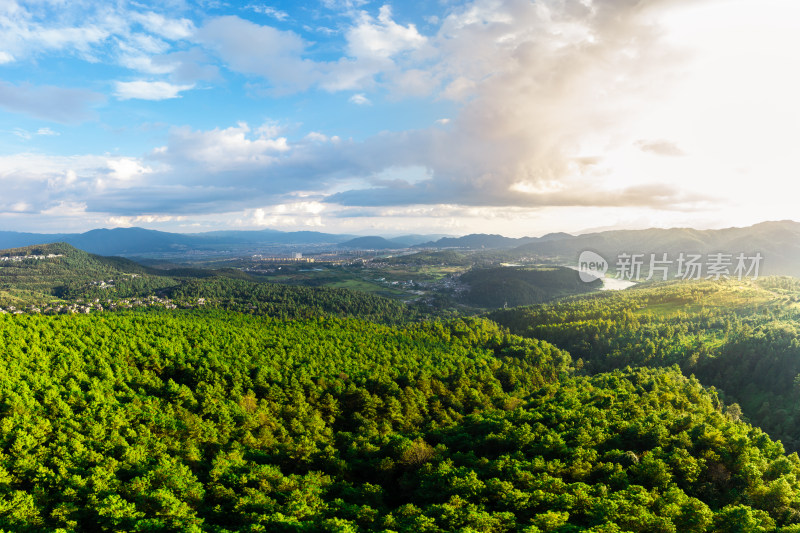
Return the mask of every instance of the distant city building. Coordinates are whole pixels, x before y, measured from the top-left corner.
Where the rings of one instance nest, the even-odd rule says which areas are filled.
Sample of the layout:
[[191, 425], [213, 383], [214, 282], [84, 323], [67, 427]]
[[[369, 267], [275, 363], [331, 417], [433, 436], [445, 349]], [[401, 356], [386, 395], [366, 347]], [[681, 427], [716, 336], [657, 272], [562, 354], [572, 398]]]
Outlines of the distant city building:
[[0, 261], [10, 262], [19, 262], [25, 260], [38, 260], [55, 258], [59, 257], [63, 257], [63, 254], [49, 254], [45, 255], [36, 255], [14, 256], [4, 256], [0, 257]]
[[258, 254], [252, 256], [252, 260], [274, 263], [301, 262], [306, 263], [311, 263], [315, 262], [315, 258], [302, 257], [302, 253], [293, 253], [292, 257], [269, 256], [265, 256]]

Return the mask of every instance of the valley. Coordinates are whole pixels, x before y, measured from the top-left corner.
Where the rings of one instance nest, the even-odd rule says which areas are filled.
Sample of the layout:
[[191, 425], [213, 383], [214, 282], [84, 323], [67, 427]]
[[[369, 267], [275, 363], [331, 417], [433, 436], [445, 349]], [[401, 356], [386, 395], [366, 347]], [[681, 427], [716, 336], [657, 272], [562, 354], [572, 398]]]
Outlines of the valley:
[[0, 380], [0, 525], [12, 531], [477, 531], [708, 531], [800, 531], [800, 411], [796, 406], [800, 388], [800, 282], [788, 275], [755, 279], [647, 281], [625, 290], [603, 291], [602, 281], [581, 282], [575, 269], [546, 263], [511, 263], [505, 250], [427, 250], [326, 262], [268, 261], [259, 258], [189, 259], [179, 264], [97, 256], [59, 242], [6, 250], [0, 268], [0, 335], [3, 339]]

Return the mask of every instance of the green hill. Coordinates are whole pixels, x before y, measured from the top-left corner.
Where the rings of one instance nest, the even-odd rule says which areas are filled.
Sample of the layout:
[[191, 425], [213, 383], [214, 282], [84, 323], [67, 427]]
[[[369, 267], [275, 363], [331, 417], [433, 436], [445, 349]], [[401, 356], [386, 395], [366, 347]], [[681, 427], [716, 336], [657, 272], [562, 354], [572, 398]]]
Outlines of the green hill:
[[414, 247], [421, 248], [447, 248], [478, 249], [506, 249], [516, 247], [532, 241], [536, 241], [538, 239], [528, 237], [518, 238], [510, 238], [495, 234], [471, 234], [466, 236], [456, 237], [444, 237], [435, 241], [431, 241], [419, 244]]
[[[477, 296], [488, 298], [566, 299], [489, 313], [492, 320], [472, 318], [419, 322], [425, 311], [377, 296], [350, 291], [264, 283], [241, 270], [154, 270], [123, 259], [92, 256], [63, 243], [0, 251], [0, 278], [6, 298], [85, 298], [91, 295], [154, 295], [192, 310], [141, 310], [58, 316], [0, 314], [0, 531], [233, 531], [623, 532], [800, 532], [800, 459], [792, 451], [800, 449], [800, 280], [770, 277], [754, 282], [675, 282], [600, 293], [567, 268], [474, 269], [463, 276]], [[424, 262], [453, 256], [448, 252], [408, 257]]]
[[563, 267], [541, 268], [500, 267], [494, 268], [474, 269], [462, 275], [459, 280], [469, 287], [464, 299], [471, 305], [487, 308], [508, 306], [513, 307], [547, 302], [562, 297], [594, 291], [602, 287], [602, 283], [599, 279], [588, 283], [581, 281], [577, 271]]
[[757, 283], [721, 282], [678, 282], [580, 297], [552, 304], [492, 312], [488, 316], [517, 334], [546, 340], [570, 352], [586, 372], [597, 373], [633, 366], [666, 367], [677, 364], [687, 376], [695, 375], [704, 385], [716, 387], [727, 402], [738, 404], [746, 418], [794, 451], [800, 450], [800, 410], [798, 406], [800, 375], [800, 281], [790, 278], [765, 278]]
[[327, 315], [359, 317], [368, 320], [396, 323], [415, 320], [425, 314], [418, 308], [373, 294], [341, 289], [294, 286], [269, 283], [236, 269], [203, 269], [185, 268], [162, 270], [142, 266], [128, 259], [98, 256], [84, 252], [64, 243], [56, 243], [0, 251], [0, 307], [48, 304], [53, 301], [143, 299], [156, 295], [182, 307], [196, 307], [201, 299], [205, 307], [287, 318], [296, 318]]
[[410, 306], [398, 301], [370, 293], [345, 289], [300, 286], [249, 281], [245, 279], [235, 279], [219, 276], [215, 276], [203, 279], [184, 279], [160, 293], [179, 303], [193, 303], [203, 298], [206, 307], [286, 318], [308, 318], [314, 316], [332, 315], [342, 317], [354, 317], [384, 323], [403, 323], [422, 318], [427, 312], [415, 306]]
[[45, 302], [58, 298], [69, 298], [88, 291], [101, 295], [112, 294], [125, 296], [144, 293], [175, 284], [175, 280], [158, 271], [147, 268], [127, 259], [111, 257], [103, 257], [87, 253], [63, 242], [4, 250], [0, 251], [0, 301], [7, 303], [36, 303]]
[[[574, 236], [560, 236], [550, 239], [543, 238], [517, 247], [509, 252], [519, 257], [541, 257], [556, 258], [575, 267], [582, 251], [589, 250], [599, 253], [609, 264], [611, 271], [615, 269], [620, 254], [643, 254], [642, 278], [646, 277], [646, 272], [649, 267], [650, 254], [655, 254], [656, 259], [662, 259], [665, 252], [668, 260], [676, 262], [680, 254], [700, 254], [702, 262], [706, 262], [709, 254], [722, 253], [732, 255], [730, 271], [735, 270], [737, 254], [743, 254], [748, 258], [759, 252], [763, 258], [759, 271], [761, 275], [800, 275], [800, 223], [787, 220], [762, 223], [747, 227], [712, 230], [700, 230], [685, 228], [605, 231]], [[670, 265], [670, 273], [674, 276], [677, 272], [677, 262]]]
[[724, 413], [715, 395], [673, 369], [620, 371], [590, 377], [571, 376], [568, 355], [546, 343], [507, 335], [487, 321], [471, 320], [393, 328], [355, 320], [280, 321], [234, 314], [163, 313], [56, 317], [0, 316], [0, 335], [4, 339], [0, 370], [0, 526], [7, 531], [479, 531], [483, 532], [600, 531], [666, 532], [797, 531], [800, 520], [800, 460], [758, 430]]

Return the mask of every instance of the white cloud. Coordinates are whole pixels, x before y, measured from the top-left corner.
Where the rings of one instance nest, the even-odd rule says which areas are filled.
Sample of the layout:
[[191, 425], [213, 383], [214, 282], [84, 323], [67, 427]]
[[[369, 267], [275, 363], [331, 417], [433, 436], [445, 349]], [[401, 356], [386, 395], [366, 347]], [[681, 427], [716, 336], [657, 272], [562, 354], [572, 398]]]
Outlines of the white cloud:
[[329, 137], [327, 135], [317, 132], [312, 131], [305, 136], [306, 139], [313, 142], [320, 142], [324, 143], [329, 141]]
[[26, 46], [32, 46], [34, 41], [36, 46], [46, 50], [73, 50], [80, 53], [86, 60], [97, 61], [91, 51], [92, 47], [105, 41], [111, 35], [108, 30], [92, 25], [87, 25], [80, 27], [54, 28], [39, 27], [26, 36]]
[[405, 86], [404, 94], [421, 94], [429, 92], [436, 83], [418, 69], [398, 67], [397, 61], [403, 60], [407, 54], [417, 51], [426, 45], [427, 39], [419, 33], [414, 24], [402, 25], [393, 20], [390, 6], [386, 5], [380, 8], [377, 19], [365, 11], [353, 13], [354, 21], [345, 31], [346, 44], [343, 57], [328, 61], [315, 61], [307, 57], [309, 48], [313, 45], [294, 32], [281, 30], [265, 25], [261, 25], [233, 16], [218, 17], [210, 20], [197, 33], [196, 40], [217, 54], [230, 70], [261, 77], [271, 85], [271, 93], [280, 94], [307, 90], [316, 86], [331, 91], [362, 89], [375, 86], [378, 74], [390, 74], [393, 78], [388, 82]]
[[48, 127], [42, 127], [33, 133], [21, 128], [16, 128], [11, 132], [16, 136], [25, 140], [29, 140], [33, 138], [34, 135], [41, 136], [58, 136], [61, 134], [55, 131]]
[[10, 112], [26, 114], [38, 118], [64, 123], [78, 123], [94, 117], [93, 107], [105, 101], [104, 95], [87, 90], [66, 88], [51, 86], [38, 86], [25, 83], [18, 85], [0, 81], [0, 107]]
[[270, 16], [280, 21], [286, 21], [289, 17], [288, 13], [271, 6], [260, 4], [250, 4], [245, 8], [254, 11], [254, 12]]
[[143, 53], [138, 50], [121, 47], [124, 51], [118, 59], [121, 65], [146, 74], [157, 75], [169, 75], [170, 80], [176, 83], [195, 82], [201, 80], [217, 81], [220, 79], [219, 70], [216, 65], [211, 64], [212, 60], [198, 47], [180, 51], [154, 55]]
[[19, 213], [28, 212], [32, 210], [32, 206], [29, 203], [22, 201], [14, 203], [10, 206], [9, 210], [12, 212]]
[[121, 100], [133, 99], [154, 100], [162, 100], [175, 98], [179, 98], [181, 92], [194, 88], [194, 84], [184, 85], [178, 85], [160, 81], [147, 81], [140, 80], [136, 81], [126, 82], [119, 81], [115, 82], [115, 96]]
[[425, 47], [428, 42], [427, 38], [420, 34], [414, 24], [400, 25], [393, 20], [391, 9], [387, 4], [380, 8], [377, 20], [364, 10], [353, 15], [355, 21], [345, 32], [346, 45], [345, 50], [346, 57], [342, 57], [338, 61], [319, 67], [325, 74], [319, 84], [326, 90], [333, 91], [367, 89], [379, 85], [388, 86], [393, 94], [417, 96], [429, 93], [437, 82], [422, 69], [416, 68], [418, 64], [409, 57]]
[[440, 83], [434, 71], [428, 69], [403, 67], [388, 71], [383, 76], [383, 85], [389, 89], [391, 95], [394, 99], [408, 97], [426, 97], [434, 93], [437, 89]]
[[216, 53], [226, 64], [228, 68], [237, 72], [261, 76], [273, 85], [279, 91], [295, 91], [307, 89], [319, 80], [321, 75], [315, 62], [302, 58], [307, 44], [295, 32], [278, 30], [269, 26], [262, 26], [235, 16], [225, 16], [212, 19], [197, 32], [197, 40]]
[[113, 5], [102, 2], [18, 2], [8, 0], [0, 6], [0, 63], [24, 60], [41, 56], [63, 54], [77, 57], [92, 63], [111, 62], [150, 73], [165, 73], [164, 68], [159, 69], [153, 56], [166, 53], [191, 37], [195, 30], [194, 25], [189, 19], [169, 16], [151, 11], [139, 11], [140, 6], [118, 3]]
[[41, 214], [50, 217], [77, 217], [86, 215], [87, 211], [87, 204], [84, 202], [73, 202], [61, 201], [56, 204], [48, 208], [41, 211]]
[[459, 76], [449, 82], [442, 92], [442, 96], [446, 99], [458, 102], [464, 102], [473, 94], [478, 85], [476, 81], [463, 76]]
[[54, 215], [59, 213], [58, 206], [74, 206], [78, 204], [89, 206], [97, 201], [98, 195], [107, 194], [123, 189], [142, 186], [146, 175], [154, 171], [138, 160], [128, 157], [110, 158], [101, 155], [51, 156], [31, 153], [0, 157], [0, 186], [5, 192], [4, 197], [0, 202], [0, 212], [9, 210], [11, 205], [22, 202], [27, 205], [26, 211]]
[[182, 221], [186, 218], [182, 216], [162, 215], [139, 215], [137, 216], [111, 216], [106, 219], [106, 224], [110, 225], [113, 227], [128, 227], [137, 226], [143, 224], [160, 224], [177, 221]]
[[322, 0], [322, 4], [329, 9], [336, 10], [351, 10], [355, 8], [363, 6], [369, 3], [370, 0]]
[[121, 54], [119, 61], [121, 65], [127, 68], [147, 74], [157, 75], [170, 74], [176, 69], [177, 65], [169, 62], [158, 62], [154, 56], [143, 54], [137, 51]]
[[645, 140], [639, 140], [633, 143], [643, 151], [663, 156], [683, 156], [687, 154], [674, 142], [666, 140], [653, 140], [649, 141]]
[[169, 50], [170, 46], [166, 41], [159, 37], [150, 34], [140, 33], [131, 33], [128, 38], [127, 42], [120, 43], [120, 48], [125, 51], [134, 50], [146, 54], [160, 54]]
[[106, 158], [91, 155], [83, 156], [52, 156], [34, 153], [20, 153], [11, 155], [0, 156], [0, 180], [10, 180], [46, 182], [50, 178], [63, 175], [69, 169], [77, 170], [81, 173], [92, 171], [105, 167]]
[[256, 130], [255, 135], [251, 135], [251, 128], [243, 122], [234, 127], [223, 129], [218, 128], [208, 131], [195, 131], [186, 127], [172, 129], [168, 146], [155, 150], [152, 156], [175, 167], [202, 165], [203, 172], [212, 171], [218, 172], [237, 168], [248, 167], [264, 168], [265, 165], [275, 162], [278, 155], [289, 150], [289, 146], [285, 137], [269, 137], [277, 131], [273, 124], [268, 124]]
[[[677, 4], [679, 0], [660, 0], [635, 9], [626, 2], [583, 4], [545, 0], [537, 3], [493, 0], [478, 0], [452, 10], [443, 21], [439, 33], [425, 42], [416, 38], [407, 40], [407, 48], [427, 46], [436, 49], [420, 90], [440, 84], [442, 97], [459, 102], [461, 110], [450, 119], [450, 128], [382, 135], [364, 143], [385, 157], [372, 159], [372, 164], [392, 165], [417, 164], [432, 169], [432, 179], [409, 188], [401, 184], [336, 195], [335, 200], [364, 205], [441, 202], [448, 200], [467, 205], [654, 205], [660, 202], [666, 207], [683, 208], [701, 199], [668, 182], [668, 178], [637, 175], [633, 180], [605, 174], [611, 167], [605, 159], [589, 166], [579, 163], [618, 137], [629, 134], [631, 110], [666, 94], [683, 66], [679, 52], [664, 42], [655, 22], [662, 8]], [[404, 47], [391, 45], [390, 11], [382, 10], [379, 20], [386, 31], [353, 32], [362, 39], [353, 41], [350, 54], [386, 58]], [[565, 190], [559, 193], [542, 192], [554, 183]], [[636, 54], [631, 54], [630, 42], [636, 42]], [[659, 186], [663, 192], [652, 199]], [[517, 184], [527, 184], [523, 192]]]
[[107, 165], [110, 170], [109, 177], [121, 181], [129, 181], [136, 177], [153, 172], [152, 168], [143, 165], [137, 159], [129, 157], [124, 157], [120, 158], [107, 160]]
[[[388, 131], [357, 142], [314, 131], [307, 134], [272, 124], [198, 130], [196, 126], [172, 129], [166, 146], [152, 152], [148, 160], [104, 155], [54, 161], [26, 155], [17, 167], [0, 157], [4, 196], [0, 211], [24, 204], [26, 212], [85, 202], [88, 209], [109, 209], [114, 216], [135, 216], [140, 211], [230, 210], [292, 203], [280, 198], [301, 186], [321, 198], [329, 194], [327, 211], [355, 212], [334, 202], [408, 216], [444, 205], [484, 209], [487, 217], [504, 209], [545, 209], [549, 206], [626, 206], [682, 210], [734, 189], [745, 200], [768, 192], [765, 181], [785, 191], [794, 168], [792, 140], [798, 138], [798, 79], [787, 66], [794, 60], [798, 8], [782, 0], [766, 0], [762, 10], [743, 0], [696, 2], [680, 0], [565, 2], [561, 0], [481, 0], [444, 3], [444, 15], [425, 24], [425, 35], [385, 5], [329, 0], [324, 5], [343, 13], [323, 13], [315, 23], [329, 23], [341, 37], [314, 44], [295, 33], [230, 16], [205, 18], [196, 29], [191, 22], [131, 7], [67, 8], [65, 3], [27, 2], [0, 22], [0, 63], [57, 54], [118, 63], [164, 81], [116, 82], [118, 98], [175, 99], [199, 80], [225, 76], [225, 69], [246, 75], [252, 84], [268, 86], [261, 96], [309, 90], [347, 91], [352, 104], [391, 102], [394, 96], [427, 97], [419, 116], [428, 116], [428, 129]], [[0, 108], [62, 123], [86, 120], [103, 97], [89, 91], [0, 82]], [[63, 20], [41, 18], [34, 7], [67, 12]], [[23, 138], [50, 134], [31, 126], [11, 132]], [[425, 168], [422, 178], [408, 181], [397, 169]], [[281, 212], [264, 210], [263, 221], [272, 216], [302, 220], [294, 211]], [[268, 16], [284, 18], [274, 7], [250, 5]], [[479, 216], [478, 211], [462, 211], [445, 209], [453, 218]], [[424, 115], [441, 100], [446, 100], [434, 115]], [[417, 211], [403, 211], [403, 203], [414, 205]]]
[[131, 17], [149, 31], [162, 37], [171, 40], [179, 40], [186, 39], [194, 33], [195, 29], [194, 24], [189, 20], [184, 18], [176, 19], [171, 19], [157, 13], [151, 12], [145, 13], [133, 13]]
[[241, 225], [245, 226], [268, 227], [323, 227], [322, 213], [331, 207], [318, 201], [294, 201], [245, 211]]
[[351, 96], [348, 101], [351, 103], [358, 105], [372, 105], [371, 100], [367, 98], [365, 94], [359, 93]]
[[392, 12], [390, 5], [385, 5], [380, 8], [377, 20], [365, 12], [361, 12], [357, 24], [346, 33], [347, 51], [350, 56], [359, 59], [388, 59], [402, 52], [418, 49], [426, 43], [426, 38], [419, 33], [414, 24], [403, 26], [392, 20]]

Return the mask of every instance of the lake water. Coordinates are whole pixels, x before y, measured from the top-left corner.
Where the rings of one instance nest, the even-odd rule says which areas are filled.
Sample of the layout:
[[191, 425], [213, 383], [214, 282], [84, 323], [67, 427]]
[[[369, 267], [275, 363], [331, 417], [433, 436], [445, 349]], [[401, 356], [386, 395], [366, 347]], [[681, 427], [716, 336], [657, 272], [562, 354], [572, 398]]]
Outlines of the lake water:
[[[622, 290], [636, 285], [636, 282], [632, 281], [619, 279], [611, 277], [604, 277], [600, 278], [603, 283], [603, 287], [599, 290]], [[576, 266], [566, 266], [574, 270], [579, 270]]]
[[628, 288], [632, 286], [636, 285], [636, 282], [614, 278], [605, 277], [602, 278], [603, 286], [600, 290], [620, 290]]

